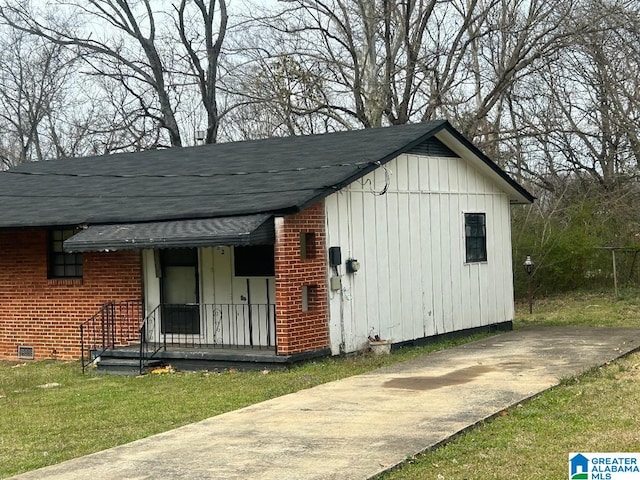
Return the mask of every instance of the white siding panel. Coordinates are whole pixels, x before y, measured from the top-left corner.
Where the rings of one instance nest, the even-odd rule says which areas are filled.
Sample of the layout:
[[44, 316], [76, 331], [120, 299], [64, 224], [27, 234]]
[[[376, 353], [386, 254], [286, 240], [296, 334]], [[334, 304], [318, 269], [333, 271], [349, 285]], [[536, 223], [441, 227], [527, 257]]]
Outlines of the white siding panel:
[[492, 195], [486, 196], [487, 206], [487, 212], [490, 219], [488, 231], [492, 240], [490, 244], [493, 251], [493, 260], [487, 262], [487, 271], [489, 279], [496, 279], [492, 282], [491, 293], [489, 300], [489, 306], [488, 315], [484, 318], [485, 324], [490, 324], [492, 320], [498, 315], [499, 309], [497, 291], [497, 287], [500, 287], [501, 264], [503, 255], [501, 241], [501, 230], [500, 226], [501, 214], [496, 197]]
[[477, 194], [482, 191], [480, 186], [481, 180], [481, 176], [474, 174], [473, 170], [468, 164], [465, 165], [467, 188], [467, 192], [471, 194]]
[[463, 244], [461, 240], [462, 231], [460, 207], [460, 195], [449, 195], [450, 199], [450, 212], [448, 221], [449, 243], [449, 247], [448, 255], [450, 266], [450, 287], [449, 289], [451, 297], [451, 324], [447, 328], [451, 331], [460, 330], [465, 328], [464, 320], [462, 316], [462, 298], [464, 295], [462, 287], [462, 277], [464, 265]]
[[406, 166], [402, 168], [402, 162], [400, 158], [394, 161], [392, 165], [385, 165], [385, 167], [380, 168], [375, 172], [377, 177], [379, 172], [380, 179], [378, 182], [379, 185], [383, 186], [388, 183], [388, 191], [393, 192], [397, 192], [400, 187], [399, 182], [399, 177], [398, 170], [406, 170]]
[[246, 283], [248, 295], [248, 300], [250, 304], [261, 305], [266, 305], [270, 301], [274, 302], [275, 300], [271, 291], [271, 285], [274, 281], [270, 278], [262, 277], [253, 277], [249, 278], [246, 278]]
[[341, 298], [343, 303], [342, 310], [345, 346], [348, 351], [352, 351], [357, 350], [357, 339], [360, 333], [358, 330], [358, 325], [355, 320], [355, 314], [352, 303], [353, 294], [352, 287], [352, 280], [351, 276], [344, 275], [345, 271], [344, 264], [348, 258], [352, 255], [352, 243], [349, 220], [350, 216], [350, 199], [351, 195], [343, 194], [345, 195], [338, 195], [338, 226], [341, 237], [345, 239], [340, 244], [343, 264], [339, 268], [339, 272], [342, 276], [342, 287]]
[[502, 263], [504, 270], [503, 276], [504, 288], [503, 290], [505, 298], [502, 299], [502, 303], [505, 309], [503, 317], [505, 319], [512, 320], [515, 316], [513, 277], [512, 238], [511, 225], [511, 208], [502, 206], [502, 210], [504, 213], [502, 223], [506, 233], [504, 235], [505, 239], [504, 258]]
[[420, 265], [422, 280], [421, 288], [422, 292], [422, 333], [424, 337], [435, 335], [434, 298], [433, 288], [434, 280], [433, 255], [433, 232], [431, 228], [431, 219], [432, 215], [431, 206], [431, 195], [420, 195], [420, 217], [419, 221], [420, 229], [420, 249], [421, 251], [420, 262], [415, 262], [416, 265]]
[[[156, 271], [156, 259], [154, 250], [146, 249], [142, 253], [142, 264], [144, 288], [144, 300], [145, 316], [149, 314], [160, 305], [161, 300], [159, 272]], [[150, 323], [147, 324], [147, 335], [149, 341], [155, 338], [156, 333], [160, 328], [159, 316], [155, 317], [158, 321], [149, 320]]]
[[209, 247], [207, 248], [201, 248], [198, 256], [199, 260], [200, 286], [200, 298], [202, 303], [207, 304], [211, 304], [215, 303], [215, 293], [214, 270], [213, 266], [215, 261], [213, 260], [214, 248]]
[[[409, 246], [404, 253], [406, 257], [402, 259], [403, 265], [402, 269], [410, 283], [404, 289], [408, 296], [407, 305], [407, 318], [403, 319], [408, 328], [403, 331], [404, 338], [419, 338], [423, 336], [424, 324], [423, 314], [424, 308], [424, 302], [423, 289], [425, 282], [422, 259], [424, 255], [423, 240], [421, 233], [421, 195], [412, 192], [408, 197], [408, 226], [407, 235]], [[428, 236], [424, 241], [426, 246]]]
[[211, 249], [213, 260], [213, 265], [211, 273], [213, 277], [213, 289], [212, 293], [213, 299], [212, 303], [222, 304], [235, 303], [242, 303], [241, 299], [242, 291], [236, 292], [233, 287], [236, 286], [236, 280], [232, 281], [233, 277], [233, 250], [229, 247], [215, 247]]
[[[341, 343], [345, 352], [354, 351], [362, 347], [371, 332], [398, 342], [510, 320], [513, 316], [513, 306], [509, 211], [509, 203], [505, 194], [498, 191], [494, 183], [461, 159], [402, 155], [382, 168], [327, 198], [326, 204], [328, 246], [342, 247], [343, 262], [352, 257], [360, 260], [361, 268], [356, 275], [347, 275], [342, 265], [343, 291], [329, 293], [331, 347], [334, 354], [339, 352]], [[488, 262], [466, 264], [464, 256], [464, 212], [484, 212], [487, 216]]]
[[[341, 301], [342, 293], [333, 291], [329, 287], [329, 323], [330, 345], [333, 355], [340, 354], [343, 342], [343, 320], [341, 312], [342, 308]], [[327, 248], [341, 245], [340, 234], [341, 232], [335, 227], [339, 226], [338, 218], [338, 198], [342, 193], [340, 192], [330, 196], [325, 200], [325, 208], [327, 223]], [[329, 267], [328, 273], [330, 279], [334, 274], [333, 268]], [[329, 220], [331, 223], [331, 228], [329, 228]]]
[[414, 228], [418, 228], [419, 224], [415, 221], [410, 208], [410, 193], [404, 192], [398, 194], [398, 245], [399, 261], [397, 271], [397, 277], [399, 281], [400, 295], [400, 317], [393, 322], [392, 328], [389, 334], [389, 338], [394, 338], [401, 334], [401, 338], [414, 338], [418, 337], [414, 333], [413, 297], [412, 286], [418, 280], [417, 275], [417, 270], [412, 263], [412, 248], [411, 241], [412, 237], [411, 233]]
[[364, 254], [361, 259], [361, 270], [357, 274], [361, 283], [364, 278], [364, 287], [366, 291], [366, 317], [367, 333], [372, 326], [379, 329], [381, 315], [379, 305], [379, 300], [381, 284], [379, 280], [381, 277], [380, 268], [381, 270], [378, 254], [377, 217], [377, 213], [372, 200], [370, 193], [362, 192], [360, 194], [362, 199], [363, 217], [363, 250]]
[[445, 332], [444, 326], [445, 320], [443, 293], [443, 279], [446, 274], [443, 270], [443, 262], [442, 257], [443, 251], [441, 238], [442, 236], [442, 226], [441, 221], [442, 215], [441, 194], [435, 194], [430, 196], [429, 208], [431, 213], [430, 226], [432, 245], [432, 250], [433, 292], [434, 326], [434, 334], [440, 334]]
[[385, 195], [387, 202], [387, 222], [386, 226], [388, 242], [388, 272], [389, 282], [388, 286], [389, 292], [389, 311], [388, 315], [383, 316], [380, 323], [380, 332], [375, 332], [385, 339], [389, 339], [402, 334], [402, 329], [400, 325], [404, 314], [404, 307], [401, 294], [402, 286], [402, 265], [400, 261], [400, 250], [403, 246], [400, 242], [399, 203], [399, 196], [397, 191]]
[[409, 164], [410, 157], [406, 155], [402, 155], [395, 160], [395, 170], [391, 170], [392, 177], [395, 176], [395, 182], [392, 182], [390, 186], [391, 190], [397, 192], [409, 192]]
[[[222, 341], [232, 343], [242, 341], [248, 342], [250, 338], [249, 321], [249, 308], [253, 308], [253, 342], [257, 344], [261, 343], [266, 345], [269, 318], [257, 312], [265, 312], [264, 307], [257, 306], [275, 302], [275, 279], [271, 277], [235, 277], [233, 257], [234, 253], [232, 247], [218, 246], [200, 249], [200, 255], [202, 268], [201, 273], [202, 296], [209, 319], [218, 322], [206, 331], [209, 336], [208, 341], [218, 342]], [[226, 306], [231, 305], [255, 305], [255, 307], [247, 307], [243, 310], [233, 310]], [[274, 332], [271, 332], [271, 342], [275, 341]], [[208, 257], [211, 257], [211, 268], [209, 264]], [[239, 317], [238, 312], [244, 312]]]
[[145, 314], [148, 315], [153, 310], [160, 305], [160, 283], [159, 272], [156, 272], [155, 251], [150, 249], [146, 249], [142, 251], [143, 273], [143, 277], [145, 292], [144, 291], [145, 305]]
[[442, 311], [442, 329], [440, 333], [454, 331], [453, 324], [452, 295], [452, 291], [453, 287], [452, 282], [451, 248], [450, 225], [455, 214], [451, 204], [451, 195], [439, 195], [440, 201], [440, 212], [438, 229], [440, 240], [440, 252], [439, 256], [441, 265], [440, 274]]
[[[349, 289], [344, 296], [344, 300], [353, 312], [351, 322], [355, 341], [352, 347], [356, 349], [361, 348], [366, 341], [368, 333], [368, 317], [367, 313], [368, 305], [368, 294], [365, 284], [366, 274], [358, 272], [345, 275], [345, 283]], [[344, 260], [351, 258], [358, 260], [363, 265], [369, 264], [363, 256], [365, 249], [365, 238], [363, 192], [354, 192], [348, 197], [351, 201], [349, 208], [351, 222], [347, 224], [347, 228], [352, 228], [349, 233], [350, 247]]]
[[[489, 297], [493, 289], [493, 285], [491, 285], [489, 274], [489, 265], [488, 262], [479, 264], [479, 281], [481, 294], [480, 297], [480, 316], [481, 320], [479, 323], [484, 326], [490, 313], [489, 307], [490, 305]], [[483, 212], [487, 212], [487, 216], [486, 220], [487, 224], [486, 229], [488, 236], [494, 219], [489, 219], [490, 215], [487, 211], [486, 200], [484, 196], [479, 196], [479, 207], [478, 211]], [[496, 259], [492, 259], [492, 264]], [[487, 236], [487, 242], [489, 237]]]
[[459, 184], [459, 192], [463, 197], [470, 192], [469, 186], [470, 180], [470, 171], [471, 167], [465, 162], [457, 162], [459, 170], [459, 180], [458, 178]]
[[450, 192], [449, 179], [449, 163], [451, 162], [446, 159], [437, 159], [438, 167], [438, 192]]
[[448, 176], [448, 184], [444, 191], [451, 193], [460, 193], [459, 180], [460, 171], [463, 167], [463, 163], [454, 161], [450, 161], [445, 163], [447, 168]]
[[[416, 192], [420, 190], [421, 186], [422, 179], [420, 170], [420, 161], [419, 157], [415, 156], [408, 156], [408, 191], [412, 192]], [[422, 183], [424, 185], [428, 185], [428, 183]]]
[[418, 186], [419, 190], [426, 193], [432, 191], [430, 187], [431, 177], [431, 165], [432, 159], [428, 157], [422, 157], [414, 156], [413, 163], [417, 163], [419, 184]]
[[374, 197], [374, 206], [376, 213], [376, 255], [378, 290], [377, 289], [378, 309], [379, 315], [376, 323], [370, 323], [370, 327], [378, 334], [382, 334], [385, 327], [392, 313], [390, 303], [391, 294], [390, 293], [391, 283], [389, 263], [389, 259], [391, 247], [388, 242], [388, 218], [386, 204], [386, 196]]
[[426, 162], [429, 167], [429, 173], [428, 177], [429, 181], [427, 190], [430, 192], [437, 192], [441, 191], [439, 180], [440, 177], [439, 172], [439, 159], [434, 157], [426, 157]]
[[460, 202], [459, 206], [460, 210], [459, 218], [458, 222], [459, 226], [458, 240], [459, 244], [461, 264], [460, 290], [461, 302], [461, 319], [463, 325], [472, 325], [474, 297], [475, 290], [473, 287], [476, 283], [472, 280], [473, 274], [472, 270], [468, 265], [464, 264], [465, 260], [464, 229], [464, 212], [469, 210], [469, 199], [470, 195], [460, 195]]
[[456, 161], [446, 162], [448, 173], [448, 185], [446, 189], [447, 194], [442, 197], [447, 199], [447, 217], [442, 219], [443, 239], [443, 247], [447, 247], [444, 252], [448, 261], [448, 278], [446, 283], [445, 294], [446, 306], [448, 314], [445, 324], [446, 332], [459, 330], [464, 328], [461, 316], [462, 309], [460, 304], [461, 290], [461, 279], [463, 263], [460, 254], [460, 244], [459, 239], [461, 228], [459, 219], [460, 215], [460, 182], [459, 178], [464, 174], [464, 162]]
[[496, 272], [494, 277], [500, 294], [496, 295], [496, 316], [512, 319], [514, 315], [513, 309], [512, 262], [511, 236], [510, 225], [511, 221], [510, 216], [510, 208], [501, 201], [501, 197], [493, 196], [493, 201], [495, 216], [495, 253], [497, 261], [495, 263]]

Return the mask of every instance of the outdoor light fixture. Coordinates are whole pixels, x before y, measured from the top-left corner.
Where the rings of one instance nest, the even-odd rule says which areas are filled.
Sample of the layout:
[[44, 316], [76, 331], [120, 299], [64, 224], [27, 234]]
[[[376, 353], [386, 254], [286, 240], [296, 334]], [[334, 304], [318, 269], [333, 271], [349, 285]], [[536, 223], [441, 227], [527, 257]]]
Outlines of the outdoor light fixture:
[[534, 263], [531, 259], [531, 256], [528, 255], [523, 265], [524, 269], [528, 276], [528, 293], [529, 313], [532, 314], [532, 276], [534, 267]]

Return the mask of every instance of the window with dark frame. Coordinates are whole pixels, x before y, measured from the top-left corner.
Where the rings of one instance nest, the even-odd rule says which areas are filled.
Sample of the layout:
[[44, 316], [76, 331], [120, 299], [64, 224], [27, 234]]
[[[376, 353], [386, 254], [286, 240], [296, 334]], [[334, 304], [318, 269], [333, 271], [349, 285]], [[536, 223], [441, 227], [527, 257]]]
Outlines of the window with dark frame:
[[234, 247], [234, 273], [236, 277], [270, 277], [275, 275], [274, 249], [274, 245], [257, 245], [255, 246], [238, 246]]
[[55, 229], [49, 231], [48, 247], [49, 263], [48, 277], [52, 279], [61, 278], [82, 278], [83, 272], [83, 257], [81, 253], [65, 253], [63, 247], [63, 242], [78, 232], [74, 229]]
[[486, 214], [482, 213], [464, 213], [465, 227], [465, 237], [466, 263], [474, 263], [487, 261], [486, 234]]

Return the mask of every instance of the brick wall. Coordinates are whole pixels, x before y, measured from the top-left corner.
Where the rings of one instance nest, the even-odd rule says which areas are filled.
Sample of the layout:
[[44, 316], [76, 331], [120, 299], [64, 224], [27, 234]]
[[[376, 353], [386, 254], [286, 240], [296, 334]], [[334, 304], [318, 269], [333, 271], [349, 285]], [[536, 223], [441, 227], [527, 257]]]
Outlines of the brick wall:
[[36, 358], [76, 359], [80, 357], [80, 344], [79, 325], [96, 313], [100, 306], [107, 301], [142, 299], [141, 257], [139, 252], [129, 251], [102, 253], [87, 253], [83, 255], [83, 279], [47, 279], [47, 232], [43, 230], [26, 230], [12, 232], [0, 232], [0, 359], [16, 359], [18, 345], [33, 346]]
[[[326, 249], [324, 202], [322, 201], [297, 214], [276, 219], [276, 239], [275, 252], [277, 345], [279, 354], [291, 354], [322, 349], [329, 347], [328, 326], [328, 294], [327, 290]], [[303, 251], [301, 255], [301, 234], [308, 234], [302, 241]]]

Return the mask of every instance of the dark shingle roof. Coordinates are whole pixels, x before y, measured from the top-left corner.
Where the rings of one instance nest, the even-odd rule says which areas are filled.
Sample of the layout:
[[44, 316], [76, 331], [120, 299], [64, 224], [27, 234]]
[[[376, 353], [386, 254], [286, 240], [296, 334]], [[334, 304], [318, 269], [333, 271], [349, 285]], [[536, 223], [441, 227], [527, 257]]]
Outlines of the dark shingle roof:
[[143, 222], [190, 218], [203, 218], [264, 213], [291, 213], [303, 208], [374, 169], [379, 165], [429, 138], [443, 128], [455, 131], [445, 120], [426, 123], [310, 136], [291, 137], [80, 158], [72, 158], [23, 164], [0, 174], [0, 227], [51, 226]]
[[154, 248], [170, 248], [227, 245], [244, 245], [273, 244], [275, 236], [273, 223], [269, 214], [258, 214], [230, 217], [154, 222], [113, 225], [96, 225], [82, 230], [64, 242], [65, 250], [77, 252], [88, 251]]

